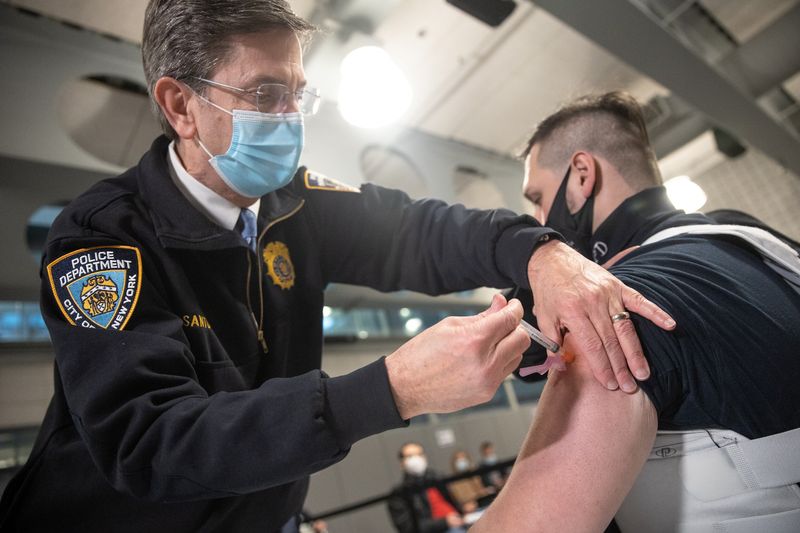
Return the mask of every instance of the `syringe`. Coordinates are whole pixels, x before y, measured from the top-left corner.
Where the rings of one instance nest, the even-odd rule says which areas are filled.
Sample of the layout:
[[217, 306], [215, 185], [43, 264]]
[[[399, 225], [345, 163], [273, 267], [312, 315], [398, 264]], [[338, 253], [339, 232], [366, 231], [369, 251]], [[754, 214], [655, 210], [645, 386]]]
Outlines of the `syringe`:
[[[554, 355], [549, 355], [542, 364], [519, 368], [519, 376], [524, 377], [534, 373], [538, 373], [543, 375], [549, 372], [549, 370], [554, 369], [562, 371], [566, 370], [565, 360], [561, 353], [558, 353], [560, 349], [559, 345], [544, 335], [540, 330], [523, 320], [521, 320], [520, 327], [530, 336], [532, 340], [549, 350]], [[568, 353], [563, 355], [569, 356]]]
[[530, 336], [532, 340], [544, 347], [552, 353], [557, 353], [560, 348], [558, 344], [547, 337], [538, 329], [524, 320], [521, 320], [520, 327]]

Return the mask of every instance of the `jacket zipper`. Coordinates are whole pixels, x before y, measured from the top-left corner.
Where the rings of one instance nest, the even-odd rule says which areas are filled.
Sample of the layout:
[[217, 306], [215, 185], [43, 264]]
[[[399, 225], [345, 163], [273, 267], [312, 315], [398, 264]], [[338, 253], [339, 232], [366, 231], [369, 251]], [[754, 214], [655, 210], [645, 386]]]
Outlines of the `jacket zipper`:
[[247, 271], [246, 298], [250, 317], [251, 317], [254, 326], [258, 333], [258, 339], [261, 344], [264, 353], [268, 353], [268, 349], [261, 330], [252, 308], [250, 293], [250, 284], [252, 269], [252, 261], [249, 247], [245, 250], [247, 257], [248, 268]]
[[[265, 315], [263, 289], [262, 261], [257, 261], [260, 312], [258, 322], [251, 306], [250, 295], [251, 263], [250, 251], [248, 247], [247, 253], [248, 263], [247, 302], [254, 325], [256, 327], [258, 340], [261, 345], [264, 354], [267, 354], [269, 350], [264, 335], [263, 327]], [[261, 250], [261, 241], [268, 230], [276, 224], [289, 218], [295, 214], [303, 207], [305, 200], [301, 199], [300, 203], [291, 211], [283, 216], [269, 222], [257, 239], [257, 250]]]

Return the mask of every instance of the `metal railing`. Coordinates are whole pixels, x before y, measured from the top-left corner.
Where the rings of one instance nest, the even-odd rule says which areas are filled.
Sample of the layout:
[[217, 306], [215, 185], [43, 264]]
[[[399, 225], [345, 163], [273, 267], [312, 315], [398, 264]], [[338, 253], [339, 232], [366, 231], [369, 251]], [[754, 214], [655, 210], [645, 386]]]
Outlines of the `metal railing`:
[[516, 457], [490, 465], [482, 466], [473, 470], [431, 480], [412, 487], [406, 485], [400, 489], [395, 489], [383, 494], [319, 513], [310, 514], [305, 518], [309, 522], [327, 519], [354, 512], [386, 501], [399, 496], [405, 500], [409, 509], [415, 533], [419, 532], [418, 518], [413, 511], [412, 500], [415, 494], [423, 492], [432, 487], [441, 488], [460, 480], [488, 474], [497, 471], [503, 472], [511, 468], [516, 460]]

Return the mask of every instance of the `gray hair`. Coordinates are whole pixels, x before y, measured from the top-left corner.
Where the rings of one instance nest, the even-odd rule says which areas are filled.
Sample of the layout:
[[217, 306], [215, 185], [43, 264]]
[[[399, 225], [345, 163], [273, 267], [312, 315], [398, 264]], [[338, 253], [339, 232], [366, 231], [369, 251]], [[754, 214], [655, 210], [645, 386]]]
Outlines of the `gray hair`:
[[569, 158], [577, 151], [583, 150], [600, 155], [613, 164], [628, 184], [636, 190], [661, 185], [661, 177], [656, 158], [649, 141], [641, 107], [631, 95], [618, 91], [598, 95], [587, 95], [568, 103], [538, 124], [521, 155], [526, 157], [535, 145], [539, 145], [538, 163], [543, 167], [563, 172], [569, 164]]
[[154, 84], [162, 77], [167, 76], [180, 80], [200, 93], [201, 87], [196, 78], [211, 78], [216, 69], [227, 60], [231, 51], [231, 40], [233, 36], [266, 31], [277, 28], [284, 28], [292, 31], [305, 41], [316, 28], [293, 13], [286, 0], [151, 0], [146, 8], [142, 44], [143, 66], [152, 108], [161, 125], [164, 132], [170, 139], [175, 140], [177, 135], [153, 97]]

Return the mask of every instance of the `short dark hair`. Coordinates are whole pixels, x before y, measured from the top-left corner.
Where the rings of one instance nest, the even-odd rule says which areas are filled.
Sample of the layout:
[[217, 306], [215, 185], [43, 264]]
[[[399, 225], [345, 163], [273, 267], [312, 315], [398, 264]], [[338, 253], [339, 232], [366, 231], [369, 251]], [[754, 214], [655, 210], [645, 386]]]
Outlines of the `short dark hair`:
[[405, 458], [404, 451], [406, 447], [413, 445], [420, 447], [423, 451], [424, 453], [424, 448], [420, 443], [413, 441], [408, 441], [404, 443], [403, 443], [399, 449], [398, 452], [398, 457], [401, 461]]
[[598, 95], [587, 95], [567, 103], [538, 124], [521, 154], [523, 158], [529, 154], [535, 145], [539, 146], [538, 162], [541, 166], [559, 171], [569, 165], [569, 158], [575, 151], [585, 150], [602, 156], [616, 167], [628, 184], [636, 188], [652, 187], [662, 182], [655, 155], [651, 147], [641, 106], [631, 95], [620, 90]]
[[485, 452], [486, 449], [494, 447], [493, 443], [489, 441], [484, 441], [480, 444], [480, 448], [479, 448], [481, 452]]
[[210, 78], [216, 69], [228, 59], [233, 36], [266, 31], [277, 28], [290, 29], [302, 39], [306, 39], [316, 30], [314, 26], [294, 14], [286, 0], [150, 0], [145, 13], [142, 44], [143, 67], [152, 108], [166, 135], [174, 140], [177, 136], [153, 97], [154, 84], [162, 77], [169, 76], [182, 81], [200, 93], [201, 87], [195, 78]]

